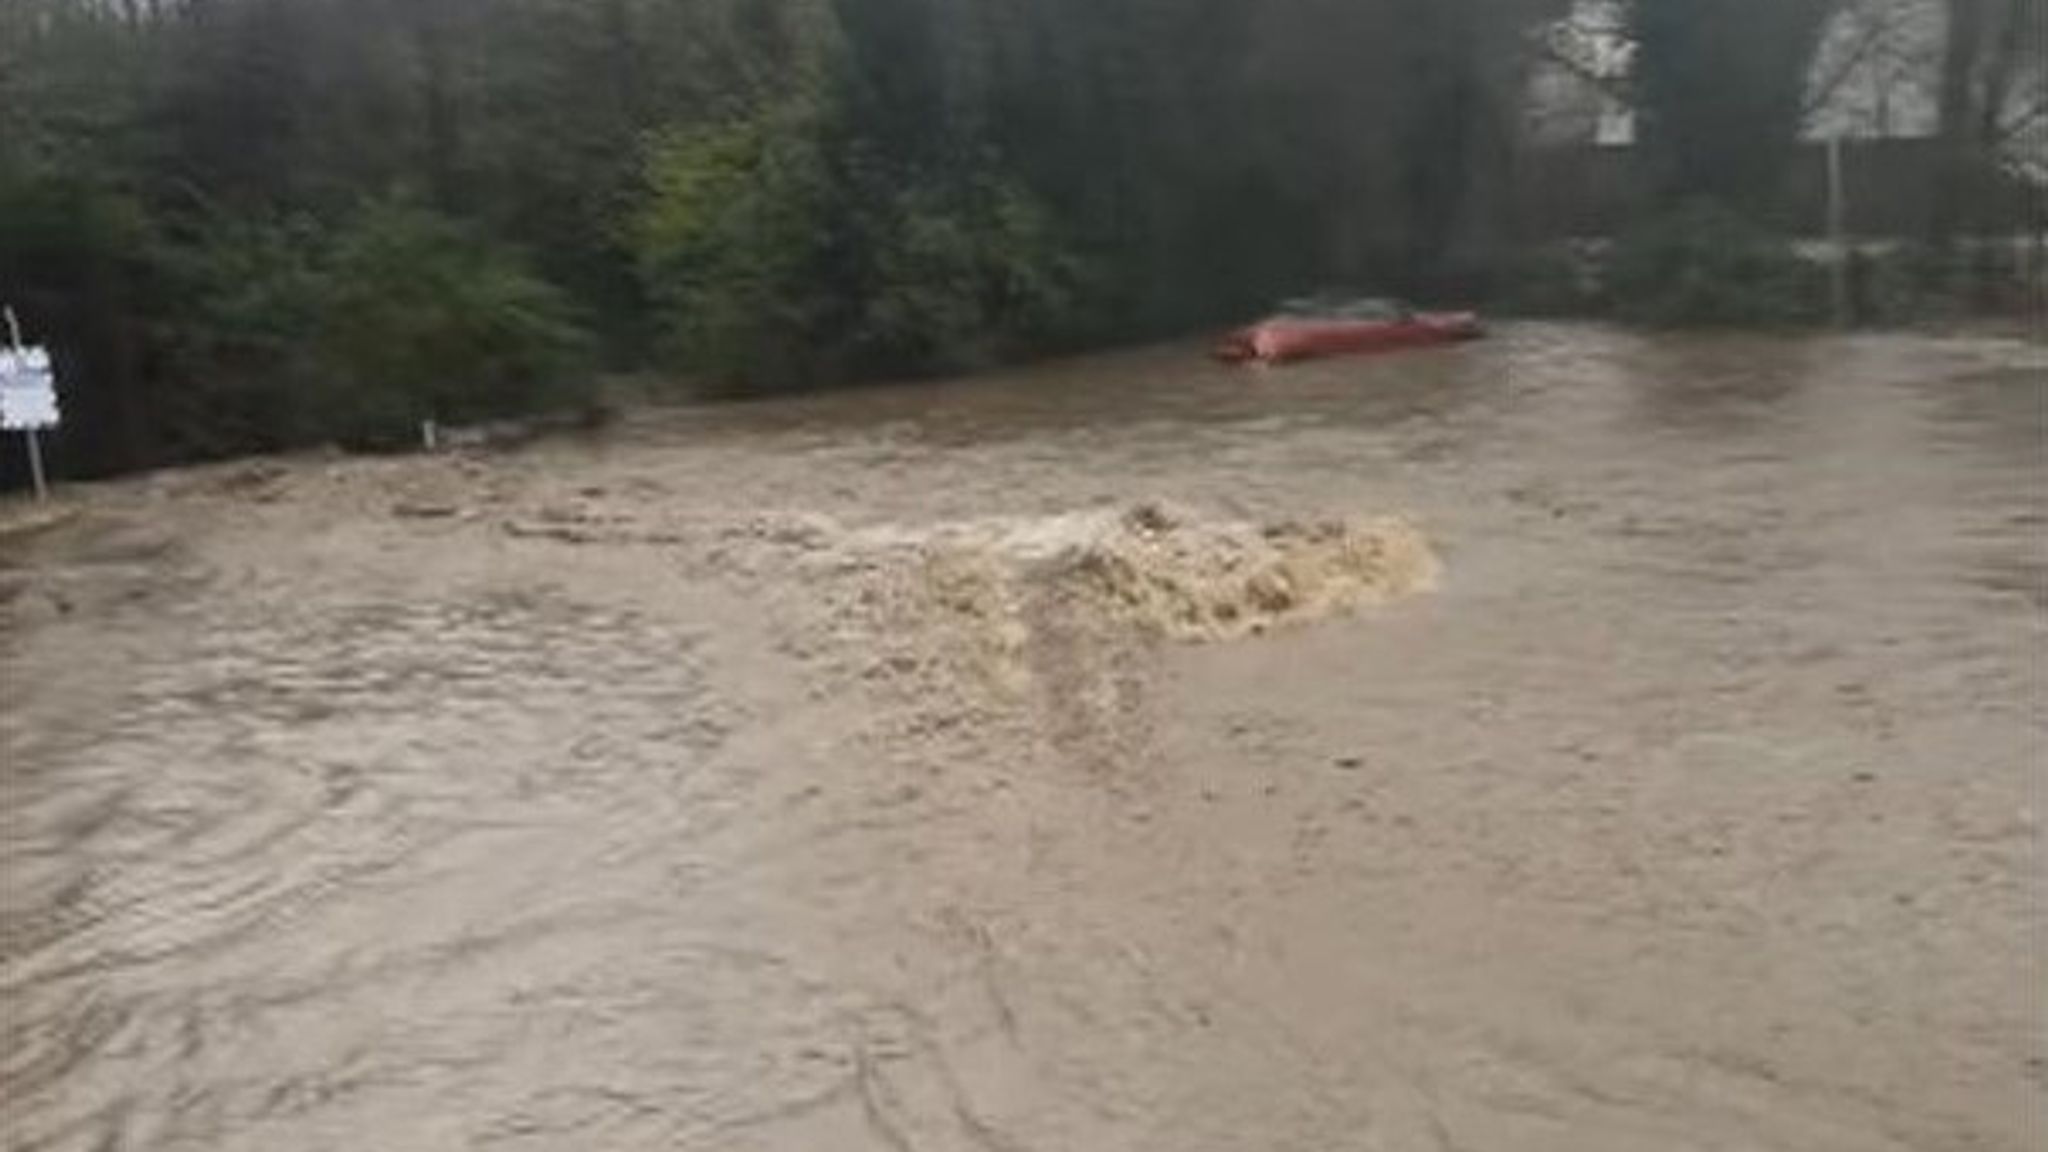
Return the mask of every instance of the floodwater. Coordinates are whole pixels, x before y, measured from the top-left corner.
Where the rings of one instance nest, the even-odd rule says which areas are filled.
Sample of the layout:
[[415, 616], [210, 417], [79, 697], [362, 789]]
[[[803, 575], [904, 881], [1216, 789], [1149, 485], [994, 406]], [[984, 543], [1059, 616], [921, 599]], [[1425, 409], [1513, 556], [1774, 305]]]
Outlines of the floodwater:
[[[1161, 1150], [2014, 1150], [2038, 1147], [2048, 1096], [2040, 812], [2048, 752], [2048, 357], [2038, 345], [1910, 337], [1649, 339], [1593, 328], [1520, 326], [1472, 348], [1238, 374], [1169, 347], [959, 383], [636, 417], [601, 436], [476, 457], [240, 464], [73, 492], [54, 523], [0, 525], [0, 1136], [6, 1149]], [[1195, 562], [1213, 592], [1263, 548], [1293, 583], [1186, 615], [1195, 582], [1146, 565]], [[1349, 564], [1347, 583], [1321, 583], [1292, 541]]]

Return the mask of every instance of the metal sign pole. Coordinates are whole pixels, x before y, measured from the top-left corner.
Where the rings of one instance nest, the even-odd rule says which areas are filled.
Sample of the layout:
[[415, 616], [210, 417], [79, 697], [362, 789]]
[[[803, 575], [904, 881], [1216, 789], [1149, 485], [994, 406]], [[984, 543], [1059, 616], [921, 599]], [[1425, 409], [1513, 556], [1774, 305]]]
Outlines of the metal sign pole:
[[37, 430], [29, 429], [25, 433], [35, 499], [39, 502], [47, 502], [48, 494], [43, 462]]
[[49, 500], [49, 482], [43, 479], [43, 442], [35, 437], [35, 428], [29, 428], [29, 480], [35, 483], [35, 501], [38, 505], [45, 500]]

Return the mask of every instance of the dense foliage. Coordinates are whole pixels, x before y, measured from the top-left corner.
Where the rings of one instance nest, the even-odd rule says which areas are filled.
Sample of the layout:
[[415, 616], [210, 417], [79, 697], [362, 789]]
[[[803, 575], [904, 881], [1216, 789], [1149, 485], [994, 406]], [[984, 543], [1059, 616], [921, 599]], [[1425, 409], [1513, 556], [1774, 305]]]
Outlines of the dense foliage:
[[[1421, 296], [1483, 294], [1531, 267], [1508, 223], [1535, 33], [1574, 11], [1572, 0], [179, 0], [0, 0], [0, 294], [57, 353], [69, 414], [59, 462], [84, 473], [314, 441], [389, 442], [421, 419], [462, 420], [565, 403], [599, 370], [648, 367], [706, 390], [750, 392], [873, 376], [935, 372], [1209, 325], [1305, 287], [1348, 284]], [[1798, 131], [1805, 69], [1837, 0], [1632, 0], [1616, 5], [1638, 46], [1627, 82], [1660, 167], [1656, 213], [1707, 194], [1744, 207]], [[1644, 268], [1715, 274], [1723, 255], [1692, 242], [1686, 253], [1640, 244]]]
[[1779, 237], [1713, 201], [1696, 201], [1644, 221], [1617, 242], [1606, 278], [1615, 308], [1624, 317], [1655, 325], [1688, 324], [1763, 326], [1821, 320], [1826, 314], [1828, 292], [1826, 270], [1792, 253]]
[[0, 9], [0, 293], [59, 354], [72, 415], [62, 458], [85, 471], [316, 440], [386, 441], [420, 418], [457, 419], [551, 403], [592, 368], [652, 366], [711, 389], [753, 391], [875, 375], [942, 371], [1212, 322], [1306, 283], [1354, 282], [1423, 289], [1449, 273], [1480, 275], [1497, 238], [1495, 188], [1513, 140], [1522, 31], [1564, 9], [1564, 0], [1130, 0], [135, 0], [8, 0]]

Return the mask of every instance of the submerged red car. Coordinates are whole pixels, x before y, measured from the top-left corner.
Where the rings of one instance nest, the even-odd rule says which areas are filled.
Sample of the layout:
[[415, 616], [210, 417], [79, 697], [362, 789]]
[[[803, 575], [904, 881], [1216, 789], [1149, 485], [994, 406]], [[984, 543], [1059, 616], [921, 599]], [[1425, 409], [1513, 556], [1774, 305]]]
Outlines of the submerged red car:
[[1282, 363], [1320, 357], [1395, 350], [1453, 343], [1479, 338], [1485, 333], [1477, 315], [1471, 312], [1416, 313], [1397, 302], [1377, 299], [1337, 300], [1320, 298], [1287, 302], [1276, 315], [1228, 334], [1213, 351], [1218, 359], [1232, 363]]

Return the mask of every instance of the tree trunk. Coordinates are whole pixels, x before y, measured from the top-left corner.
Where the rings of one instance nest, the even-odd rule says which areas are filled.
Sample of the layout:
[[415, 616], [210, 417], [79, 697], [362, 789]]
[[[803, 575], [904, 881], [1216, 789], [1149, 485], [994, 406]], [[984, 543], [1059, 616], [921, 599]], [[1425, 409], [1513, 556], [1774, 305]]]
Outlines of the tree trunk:
[[1983, 38], [1985, 0], [1948, 0], [1948, 18], [1939, 93], [1941, 169], [1930, 225], [1930, 242], [1944, 250], [1953, 244], [1970, 213], [1971, 189], [1979, 149], [1974, 138], [1982, 119], [1977, 101], [1976, 78]]

